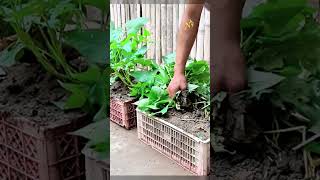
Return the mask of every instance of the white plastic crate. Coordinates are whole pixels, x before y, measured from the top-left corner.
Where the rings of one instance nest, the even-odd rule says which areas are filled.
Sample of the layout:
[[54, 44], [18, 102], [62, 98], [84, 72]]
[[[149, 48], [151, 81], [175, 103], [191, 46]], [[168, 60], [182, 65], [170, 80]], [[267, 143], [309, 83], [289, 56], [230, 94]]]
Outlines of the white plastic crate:
[[137, 122], [138, 138], [142, 141], [172, 160], [184, 168], [197, 175], [201, 176], [205, 176], [209, 174], [210, 170], [210, 139], [204, 141], [197, 137], [159, 118], [148, 115], [140, 110], [136, 109], [137, 113]]

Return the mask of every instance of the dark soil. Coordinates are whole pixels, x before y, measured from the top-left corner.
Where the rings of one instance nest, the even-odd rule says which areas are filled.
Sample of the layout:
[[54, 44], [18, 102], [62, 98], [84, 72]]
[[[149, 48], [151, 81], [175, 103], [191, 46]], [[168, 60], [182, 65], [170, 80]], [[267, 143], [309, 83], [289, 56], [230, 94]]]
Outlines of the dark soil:
[[300, 180], [304, 178], [304, 169], [303, 156], [301, 151], [293, 151], [291, 147], [301, 143], [301, 134], [294, 132], [281, 134], [278, 140], [278, 148], [266, 141], [265, 136], [271, 138], [273, 135], [266, 135], [261, 132], [272, 129], [271, 125], [272, 121], [270, 105], [262, 103], [243, 101], [241, 94], [229, 97], [222, 103], [213, 120], [212, 129], [215, 137], [211, 140], [214, 145], [211, 154], [211, 178], [217, 180]]
[[207, 140], [210, 136], [210, 123], [209, 118], [205, 118], [202, 114], [201, 112], [188, 112], [178, 111], [174, 109], [170, 109], [172, 110], [169, 110], [168, 115], [167, 117], [162, 117], [160, 118], [174, 125], [191, 134], [203, 140]]
[[85, 116], [83, 112], [77, 111], [71, 111], [65, 112], [57, 107], [51, 102], [55, 101], [59, 101], [66, 97], [66, 91], [60, 86], [55, 78], [44, 71], [40, 65], [33, 63], [20, 63], [8, 68], [2, 68], [7, 72], [0, 77], [0, 110], [9, 112], [16, 116], [22, 116], [43, 125], [51, 124], [53, 122], [75, 119]]
[[[282, 136], [283, 141], [279, 146], [282, 150], [276, 150], [262, 139], [258, 143], [242, 145], [238, 144], [238, 148], [232, 150], [237, 150], [236, 154], [232, 155], [228, 153], [211, 153], [211, 176], [216, 180], [302, 180], [304, 177], [304, 169], [303, 156], [301, 151], [295, 151], [291, 150], [292, 146], [300, 143], [299, 137], [302, 135], [292, 133], [286, 136]], [[298, 138], [294, 139], [290, 140], [290, 136]]]
[[201, 108], [203, 107], [198, 107], [195, 105], [193, 105], [194, 102], [198, 102], [196, 97], [191, 94], [186, 90], [180, 93], [177, 97], [176, 102], [179, 107], [180, 110], [172, 109], [168, 111], [168, 115], [165, 117], [160, 118], [168, 122], [197, 137], [203, 140], [206, 140], [210, 138], [210, 122], [209, 117], [206, 117], [206, 116]]
[[114, 82], [110, 88], [110, 93], [112, 98], [114, 98], [125, 101], [130, 101], [135, 99], [134, 97], [130, 97], [129, 95], [130, 91], [121, 81], [118, 81]]

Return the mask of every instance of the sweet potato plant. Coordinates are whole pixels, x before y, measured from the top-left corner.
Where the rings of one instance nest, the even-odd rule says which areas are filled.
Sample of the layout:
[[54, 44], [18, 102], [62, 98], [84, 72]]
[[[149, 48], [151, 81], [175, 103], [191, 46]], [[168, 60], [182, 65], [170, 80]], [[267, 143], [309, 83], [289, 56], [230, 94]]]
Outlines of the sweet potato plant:
[[[179, 91], [174, 99], [169, 98], [167, 90], [166, 90], [169, 83], [173, 76], [173, 69], [175, 61], [175, 54], [170, 54], [164, 57], [163, 58], [163, 63], [159, 65], [154, 60], [145, 58], [145, 55], [147, 51], [147, 43], [153, 43], [149, 40], [150, 32], [143, 27], [147, 23], [147, 19], [143, 18], [138, 18], [127, 22], [125, 29], [117, 28], [112, 25], [110, 33], [110, 56], [112, 72], [111, 77], [111, 85], [114, 81], [118, 80], [125, 84], [130, 91], [129, 95], [138, 99], [139, 100], [135, 103], [139, 109], [146, 111], [154, 115], [165, 115], [170, 108], [175, 108], [178, 110], [185, 109], [184, 105], [180, 103], [179, 98], [183, 95]], [[192, 108], [202, 109], [209, 116], [209, 81], [209, 67], [207, 62], [190, 59], [187, 64], [186, 73], [189, 82], [187, 94], [194, 96], [194, 101], [190, 102]]]
[[[89, 143], [93, 147], [97, 147], [105, 155], [108, 149], [107, 122], [106, 122], [108, 102], [107, 91], [108, 59], [106, 55], [108, 36], [106, 23], [101, 21], [101, 28], [97, 29], [89, 29], [85, 24], [86, 15], [85, 10], [85, 6], [93, 6], [100, 9], [102, 16], [101, 20], [105, 20], [105, 16], [108, 12], [108, 2], [99, 0], [87, 1], [89, 0], [67, 0], [63, 1], [55, 0], [28, 0], [30, 1], [21, 0], [15, 1], [5, 0], [0, 2], [0, 16], [7, 24], [11, 26], [18, 39], [0, 53], [0, 65], [5, 66], [13, 65], [18, 60], [22, 57], [24, 51], [29, 51], [34, 55], [35, 59], [47, 72], [56, 77], [63, 88], [70, 92], [70, 95], [65, 102], [51, 102], [63, 110], [81, 109], [91, 115], [93, 119], [103, 130], [100, 131], [94, 130], [94, 134], [83, 131], [78, 131], [74, 134], [85, 136], [86, 138], [93, 137]], [[70, 48], [84, 58], [88, 68], [82, 69], [74, 66], [70, 63], [71, 59], [67, 59], [66, 52], [70, 52]], [[97, 126], [94, 124], [89, 127]]]

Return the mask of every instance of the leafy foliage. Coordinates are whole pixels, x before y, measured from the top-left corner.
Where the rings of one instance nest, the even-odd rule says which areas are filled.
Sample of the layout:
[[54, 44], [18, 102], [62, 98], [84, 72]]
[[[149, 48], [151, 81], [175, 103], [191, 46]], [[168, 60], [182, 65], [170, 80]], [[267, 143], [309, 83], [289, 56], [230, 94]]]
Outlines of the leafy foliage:
[[143, 26], [147, 23], [147, 19], [143, 18], [136, 18], [138, 19], [131, 20], [126, 23], [126, 29], [116, 28], [112, 23], [110, 34], [110, 53], [111, 67], [113, 71], [111, 76], [115, 78], [119, 78], [123, 83], [129, 87], [132, 87], [134, 84], [133, 80], [134, 78], [132, 73], [137, 70], [137, 64], [144, 66], [149, 67], [154, 64], [152, 64], [151, 60], [148, 60], [144, 57], [147, 51], [147, 46], [146, 46], [149, 41], [150, 32], [148, 30], [144, 29], [142, 33], [141, 32]]
[[[17, 35], [18, 41], [11, 45], [5, 50], [0, 53], [0, 64], [8, 66], [12, 65], [25, 48], [32, 52], [36, 59], [43, 67], [48, 72], [56, 77], [63, 88], [70, 92], [70, 95], [65, 102], [52, 102], [63, 110], [77, 109], [81, 109], [91, 115], [95, 123], [75, 133], [90, 139], [90, 146], [96, 150], [107, 152], [108, 145], [106, 132], [102, 133], [97, 131], [90, 132], [85, 129], [89, 129], [97, 124], [103, 128], [108, 128], [106, 124], [108, 102], [107, 92], [109, 83], [108, 76], [109, 71], [106, 53], [107, 48], [108, 34], [105, 27], [105, 16], [108, 12], [108, 1], [102, 0], [86, 1], [88, 0], [66, 0], [62, 1], [56, 0], [32, 0], [10, 1], [6, 0], [0, 2], [0, 16], [5, 22], [11, 26]], [[88, 29], [84, 24], [85, 15], [84, 10], [84, 5], [89, 5], [94, 6], [101, 10], [102, 18], [101, 29]], [[64, 48], [68, 46], [75, 49], [87, 60], [88, 68], [84, 70], [77, 69], [71, 66], [64, 53]]]
[[[270, 0], [255, 8], [250, 15], [241, 21], [242, 39], [241, 46], [248, 61], [249, 71], [249, 82], [251, 97], [258, 100], [263, 97], [265, 101], [267, 98], [278, 111], [282, 113], [274, 114], [276, 119], [281, 119], [281, 114], [300, 114], [310, 122], [306, 124], [309, 131], [316, 134], [320, 133], [320, 125], [319, 127], [320, 115], [319, 77], [320, 69], [320, 25], [316, 23], [314, 18], [315, 9], [309, 6], [305, 0]], [[318, 152], [320, 144], [314, 142], [306, 146], [308, 151], [314, 152]], [[297, 118], [292, 116], [290, 119]]]
[[[171, 99], [168, 94], [167, 88], [173, 76], [174, 72], [174, 64], [175, 54], [169, 54], [162, 59], [164, 59], [164, 63], [160, 65], [155, 64], [151, 67], [157, 67], [152, 71], [142, 71], [133, 73], [136, 81], [139, 82], [131, 88], [131, 95], [138, 97], [140, 100], [135, 103], [139, 109], [152, 113], [154, 115], [158, 114], [163, 115], [167, 113], [170, 108], [176, 108], [180, 110], [179, 102], [176, 100], [180, 97], [180, 92], [178, 92], [175, 99]], [[210, 83], [209, 67], [206, 61], [198, 61], [193, 59], [189, 59], [186, 69], [186, 76], [189, 83], [188, 86], [188, 93], [193, 95], [197, 99], [201, 101], [192, 102], [197, 105], [202, 104], [202, 108], [208, 108], [206, 109], [209, 113], [210, 96], [209, 81]]]

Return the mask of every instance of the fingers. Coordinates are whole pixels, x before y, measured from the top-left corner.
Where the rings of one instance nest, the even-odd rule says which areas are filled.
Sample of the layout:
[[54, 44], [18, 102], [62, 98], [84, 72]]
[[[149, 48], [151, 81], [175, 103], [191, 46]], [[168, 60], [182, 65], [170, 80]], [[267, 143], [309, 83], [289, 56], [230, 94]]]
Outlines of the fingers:
[[182, 90], [182, 91], [187, 89], [187, 84], [188, 83], [184, 82], [180, 84], [180, 90]]
[[175, 95], [178, 90], [179, 90], [177, 86], [173, 85], [170, 83], [167, 89], [168, 91], [169, 96], [170, 98], [174, 98]]

